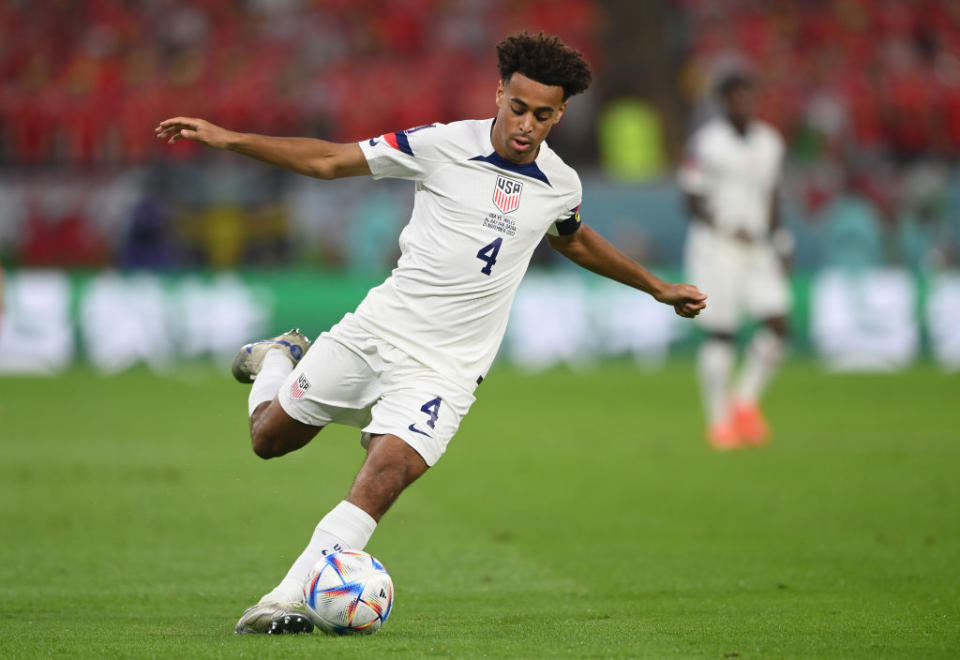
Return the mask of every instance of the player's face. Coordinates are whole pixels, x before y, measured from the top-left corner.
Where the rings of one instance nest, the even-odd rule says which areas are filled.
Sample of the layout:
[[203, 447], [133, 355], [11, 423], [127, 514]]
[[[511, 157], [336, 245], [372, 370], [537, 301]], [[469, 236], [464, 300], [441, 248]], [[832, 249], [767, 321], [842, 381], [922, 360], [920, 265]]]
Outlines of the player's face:
[[498, 111], [491, 138], [496, 152], [510, 161], [520, 164], [532, 162], [536, 157], [541, 143], [562, 116], [566, 106], [562, 87], [542, 84], [519, 73], [514, 73], [506, 83], [501, 80], [498, 85], [496, 97]]
[[754, 108], [754, 93], [752, 88], [747, 86], [739, 87], [728, 94], [725, 100], [727, 114], [735, 120], [742, 121], [748, 120], [753, 116]]

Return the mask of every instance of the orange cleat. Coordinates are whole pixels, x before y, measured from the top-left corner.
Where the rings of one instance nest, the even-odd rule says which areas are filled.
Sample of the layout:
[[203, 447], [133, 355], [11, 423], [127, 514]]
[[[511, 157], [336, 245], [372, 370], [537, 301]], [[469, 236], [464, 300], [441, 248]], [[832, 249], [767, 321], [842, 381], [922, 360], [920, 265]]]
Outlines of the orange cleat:
[[769, 443], [771, 434], [770, 428], [758, 406], [754, 404], [745, 402], [736, 402], [732, 408], [733, 426], [745, 445], [757, 447], [763, 446]]
[[742, 441], [738, 434], [734, 424], [728, 421], [722, 421], [711, 424], [707, 431], [707, 437], [708, 443], [713, 449], [721, 451], [734, 450], [740, 449], [746, 446]]

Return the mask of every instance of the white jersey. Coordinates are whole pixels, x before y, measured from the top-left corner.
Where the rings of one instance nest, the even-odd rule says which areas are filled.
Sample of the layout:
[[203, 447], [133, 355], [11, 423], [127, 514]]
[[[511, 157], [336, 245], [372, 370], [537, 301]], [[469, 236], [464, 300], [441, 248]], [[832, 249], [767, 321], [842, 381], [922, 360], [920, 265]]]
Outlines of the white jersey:
[[769, 234], [771, 202], [778, 182], [784, 150], [783, 141], [775, 129], [765, 123], [754, 120], [750, 122], [745, 135], [740, 135], [725, 117], [717, 117], [708, 121], [691, 136], [686, 159], [679, 172], [679, 182], [684, 191], [704, 197], [707, 210], [711, 213], [717, 227], [725, 233], [731, 234], [742, 229], [758, 239]]
[[400, 235], [401, 256], [395, 269], [383, 284], [371, 290], [355, 311], [355, 319], [365, 328], [471, 391], [488, 371], [503, 338], [514, 295], [536, 247], [546, 233], [565, 236], [578, 230], [582, 190], [578, 175], [543, 142], [535, 161], [521, 166], [497, 155], [490, 140], [493, 118], [423, 126], [359, 142], [374, 178], [397, 177], [417, 182], [412, 217]]

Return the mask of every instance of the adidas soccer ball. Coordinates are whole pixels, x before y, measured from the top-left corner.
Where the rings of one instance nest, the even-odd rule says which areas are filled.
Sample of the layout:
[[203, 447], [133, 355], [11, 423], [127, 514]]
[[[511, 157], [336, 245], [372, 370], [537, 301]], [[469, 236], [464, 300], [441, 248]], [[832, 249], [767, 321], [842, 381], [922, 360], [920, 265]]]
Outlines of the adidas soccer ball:
[[327, 633], [340, 634], [358, 633], [369, 634], [377, 631], [386, 621], [392, 609], [394, 592], [391, 578], [382, 564], [366, 552], [349, 550], [332, 553], [326, 556], [315, 565], [304, 586], [304, 596], [308, 616], [315, 625]]

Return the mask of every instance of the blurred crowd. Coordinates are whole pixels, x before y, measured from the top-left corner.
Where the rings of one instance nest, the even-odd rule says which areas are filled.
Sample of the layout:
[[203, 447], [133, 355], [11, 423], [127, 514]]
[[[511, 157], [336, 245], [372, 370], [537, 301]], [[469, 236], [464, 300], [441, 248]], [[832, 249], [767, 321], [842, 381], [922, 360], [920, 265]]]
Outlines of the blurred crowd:
[[[519, 25], [563, 33], [568, 41], [592, 57], [596, 54], [597, 10], [591, 0], [489, 2], [482, 0], [247, 0], [239, 3], [220, 0], [1, 0], [0, 5], [0, 71], [4, 92], [0, 100], [0, 158], [7, 163], [137, 163], [159, 155], [150, 130], [157, 120], [179, 114], [217, 118], [218, 122], [256, 132], [323, 135], [336, 140], [354, 140], [419, 123], [489, 115], [496, 74], [492, 45]], [[190, 147], [173, 152], [179, 157], [192, 156]]]
[[[618, 17], [642, 15], [624, 0], [21, 0], [0, 0], [0, 262], [28, 266], [181, 268], [310, 263], [336, 268], [384, 270], [396, 255], [396, 235], [409, 207], [409, 186], [350, 182], [327, 186], [182, 142], [171, 148], [156, 143], [151, 129], [159, 119], [178, 114], [203, 116], [242, 130], [354, 140], [426, 122], [490, 116], [496, 76], [493, 44], [517, 28], [555, 32], [586, 54], [599, 72], [594, 90], [573, 102], [555, 139], [593, 191], [607, 190], [610, 179], [627, 180], [613, 197], [633, 199], [634, 212], [617, 214], [610, 232], [622, 245], [638, 245], [636, 256], [676, 266], [684, 219], [678, 206], [662, 202], [683, 137], [712, 110], [711, 91], [717, 76], [734, 67], [748, 67], [760, 82], [760, 114], [782, 131], [790, 147], [784, 190], [790, 217], [819, 247], [798, 253], [800, 267], [904, 265], [923, 270], [957, 267], [960, 255], [960, 5], [946, 0], [687, 0], [650, 2], [649, 17], [662, 22], [666, 46], [643, 65], [670, 70], [677, 117], [657, 105], [623, 106], [623, 97], [634, 93], [609, 82], [630, 80], [608, 37]], [[626, 177], [606, 151], [627, 149], [625, 162], [648, 144], [652, 166]], [[594, 201], [588, 215], [604, 215], [603, 196], [587, 194]], [[659, 226], [652, 229], [651, 208], [659, 214]], [[620, 139], [632, 129], [639, 142]]]

